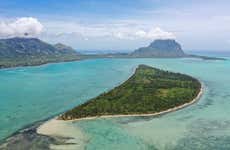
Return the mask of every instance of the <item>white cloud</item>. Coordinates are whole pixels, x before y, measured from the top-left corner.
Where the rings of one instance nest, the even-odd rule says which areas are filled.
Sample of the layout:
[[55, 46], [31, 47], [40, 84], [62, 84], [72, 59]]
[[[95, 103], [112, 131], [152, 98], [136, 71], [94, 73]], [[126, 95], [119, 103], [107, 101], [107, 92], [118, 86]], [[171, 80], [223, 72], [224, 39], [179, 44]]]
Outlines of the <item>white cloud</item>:
[[148, 33], [147, 31], [146, 38], [157, 39], [175, 39], [176, 38], [174, 34], [170, 32], [165, 31], [158, 27], [157, 27], [153, 29], [151, 29]]
[[137, 32], [136, 30], [136, 34], [135, 32], [136, 36], [141, 37], [146, 37], [147, 33], [146, 32], [142, 30], [138, 30]]
[[130, 28], [126, 30], [128, 31], [122, 30], [124, 31], [119, 31], [119, 30], [115, 32], [114, 36], [117, 38], [122, 39], [128, 39], [132, 40], [137, 39], [152, 39], [150, 40], [159, 39], [174, 39], [176, 38], [174, 34], [170, 32], [165, 31], [158, 27], [154, 28], [153, 28], [146, 31], [145, 30], [135, 29]]
[[[78, 39], [76, 38], [89, 39], [96, 38], [104, 40], [105, 38], [108, 39], [115, 40], [119, 39], [124, 40], [122, 39], [129, 40], [141, 40], [168, 39], [175, 39], [175, 37], [174, 33], [166, 31], [158, 27], [153, 28], [154, 23], [143, 24], [137, 21], [121, 21], [117, 20], [119, 21], [100, 23], [96, 23], [92, 24], [75, 22], [70, 21], [68, 22], [59, 21], [51, 22], [47, 22], [44, 24], [46, 27], [46, 33], [54, 38], [56, 36], [64, 38]], [[169, 28], [171, 27], [166, 27]]]
[[11, 37], [20, 36], [18, 37], [27, 36], [25, 35], [34, 37], [38, 35], [42, 32], [43, 28], [43, 26], [36, 18], [30, 17], [21, 17], [23, 18], [19, 18], [13, 21], [0, 21], [0, 37]]

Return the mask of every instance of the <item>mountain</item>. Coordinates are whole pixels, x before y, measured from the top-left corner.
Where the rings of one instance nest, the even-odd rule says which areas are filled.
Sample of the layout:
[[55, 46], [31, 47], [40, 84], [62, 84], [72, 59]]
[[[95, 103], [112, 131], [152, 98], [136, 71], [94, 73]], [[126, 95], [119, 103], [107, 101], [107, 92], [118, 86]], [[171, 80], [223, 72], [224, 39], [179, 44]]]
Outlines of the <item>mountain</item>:
[[77, 52], [71, 47], [66, 45], [65, 45], [61, 43], [56, 43], [58, 44], [53, 45], [56, 49], [63, 53], [67, 53], [72, 52], [77, 54], [81, 54]]
[[181, 45], [174, 40], [170, 39], [162, 40], [163, 39], [160, 39], [153, 41], [150, 45], [146, 47], [142, 47], [136, 50], [130, 54], [131, 56], [136, 57], [167, 57], [165, 58], [174, 57], [182, 57], [186, 56], [181, 47]]
[[5, 39], [0, 39], [0, 68], [14, 67], [19, 66], [28, 66], [39, 65], [48, 63], [53, 62], [59, 62], [70, 61], [79, 60], [80, 56], [78, 52], [77, 52], [72, 48], [63, 44], [59, 43], [54, 45], [44, 42], [39, 39], [35, 38], [22, 38], [17, 37], [13, 38]]
[[12, 57], [39, 56], [48, 56], [64, 54], [78, 54], [70, 47], [68, 47], [61, 44], [52, 45], [42, 41], [36, 38], [21, 38], [15, 37], [17, 38], [4, 39], [0, 39], [0, 57], [8, 57], [12, 58]]

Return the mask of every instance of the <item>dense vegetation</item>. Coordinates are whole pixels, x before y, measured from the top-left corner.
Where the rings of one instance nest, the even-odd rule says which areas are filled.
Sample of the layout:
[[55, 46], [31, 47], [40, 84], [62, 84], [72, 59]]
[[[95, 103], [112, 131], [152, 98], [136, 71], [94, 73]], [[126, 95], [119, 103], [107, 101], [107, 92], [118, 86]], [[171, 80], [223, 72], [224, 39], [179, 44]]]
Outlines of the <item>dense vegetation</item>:
[[60, 116], [59, 119], [69, 120], [71, 119], [87, 117], [106, 115], [129, 114], [134, 114], [153, 113], [158, 112], [181, 105], [190, 101], [194, 99], [200, 91], [201, 85], [198, 80], [187, 75], [165, 71], [144, 65], [140, 65], [135, 72], [129, 79], [119, 86], [108, 92], [102, 94], [97, 97], [92, 99], [85, 103], [76, 107]]

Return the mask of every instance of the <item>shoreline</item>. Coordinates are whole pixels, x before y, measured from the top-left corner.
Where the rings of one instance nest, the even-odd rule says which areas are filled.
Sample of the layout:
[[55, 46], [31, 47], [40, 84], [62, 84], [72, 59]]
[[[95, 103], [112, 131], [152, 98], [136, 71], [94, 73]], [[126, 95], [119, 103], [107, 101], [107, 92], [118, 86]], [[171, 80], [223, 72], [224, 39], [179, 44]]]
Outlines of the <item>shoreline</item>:
[[27, 67], [25, 68], [32, 67], [43, 66], [51, 64], [56, 64], [63, 63], [74, 62], [84, 60], [80, 58], [81, 59], [71, 60], [59, 61], [47, 62], [41, 63], [30, 65], [23, 65], [9, 66], [0, 66], [0, 70], [17, 69], [18, 68]]
[[66, 122], [72, 122], [86, 120], [91, 120], [103, 118], [111, 118], [128, 117], [146, 117], [151, 116], [153, 117], [166, 114], [172, 112], [185, 108], [195, 103], [200, 99], [203, 94], [204, 90], [204, 83], [203, 83], [198, 80], [200, 82], [201, 86], [200, 90], [196, 97], [191, 101], [183, 104], [182, 105], [167, 109], [167, 110], [162, 111], [153, 113], [141, 114], [128, 114], [112, 115], [104, 115], [91, 117], [79, 118], [70, 120], [66, 120], [58, 119], [58, 116], [53, 119], [58, 120]]
[[[26, 147], [30, 147], [30, 144], [27, 143], [28, 138], [32, 138], [32, 140], [36, 143], [37, 140], [39, 144], [43, 140], [42, 145], [49, 149], [51, 144], [53, 148], [57, 146], [58, 149], [58, 145], [62, 146], [62, 145], [70, 147], [72, 147], [73, 146], [76, 150], [76, 142], [80, 150], [83, 146], [84, 148], [84, 142], [88, 140], [87, 139], [81, 131], [79, 128], [77, 131], [75, 126], [74, 129], [75, 133], [71, 132], [74, 130], [73, 129], [72, 123], [78, 121], [91, 120], [105, 118], [131, 117], [154, 117], [167, 114], [168, 113], [176, 111], [189, 106], [195, 103], [200, 99], [204, 92], [205, 87], [203, 83], [203, 82], [198, 81], [201, 83], [201, 87], [199, 92], [195, 98], [191, 101], [182, 105], [159, 112], [155, 113], [147, 114], [141, 114], [119, 115], [109, 115], [90, 117], [71, 120], [57, 120], [57, 116], [50, 117], [41, 121], [38, 122], [26, 127], [23, 129], [19, 130], [10, 136], [1, 140], [0, 145], [0, 149], [5, 147], [7, 145], [12, 145], [12, 146], [17, 148], [18, 144], [12, 144], [16, 141], [24, 143], [25, 148]], [[74, 137], [77, 135], [82, 135], [77, 138]], [[61, 131], [61, 133], [59, 129], [63, 130]], [[38, 146], [39, 148], [39, 145], [35, 145]]]
[[[50, 137], [61, 137], [66, 139], [63, 145], [61, 144], [56, 144], [51, 142], [50, 148], [55, 148], [59, 149], [66, 148], [66, 146], [71, 149], [76, 149], [76, 150], [85, 148], [85, 144], [88, 140], [87, 136], [83, 133], [81, 129], [72, 123], [79, 121], [92, 120], [104, 118], [109, 118], [130, 117], [145, 117], [149, 116], [150, 117], [154, 117], [167, 114], [168, 113], [176, 111], [189, 106], [199, 101], [202, 95], [203, 95], [205, 86], [204, 86], [203, 82], [198, 81], [201, 83], [201, 87], [199, 92], [195, 98], [191, 101], [182, 105], [172, 108], [160, 112], [148, 114], [140, 114], [120, 115], [109, 115], [90, 117], [82, 118], [70, 120], [64, 120], [56, 119], [59, 117], [57, 116], [45, 122], [36, 128], [36, 134], [39, 135]], [[72, 144], [67, 144], [70, 143]]]
[[41, 63], [34, 64], [30, 65], [25, 64], [12, 66], [0, 66], [0, 70], [16, 68], [23, 67], [32, 67], [41, 66], [49, 64], [55, 64], [69, 62], [74, 62], [89, 59], [102, 59], [106, 58], [111, 59], [140, 59], [144, 58], [157, 59], [170, 59], [187, 58], [193, 58], [207, 60], [220, 60], [224, 61], [227, 60], [226, 58], [218, 57], [198, 56], [200, 55], [190, 56], [190, 55], [183, 57], [127, 57], [111, 56], [113, 57], [106, 56], [96, 55], [98, 56], [85, 55], [81, 55], [80, 58], [75, 59], [71, 60], [55, 61], [49, 61]]

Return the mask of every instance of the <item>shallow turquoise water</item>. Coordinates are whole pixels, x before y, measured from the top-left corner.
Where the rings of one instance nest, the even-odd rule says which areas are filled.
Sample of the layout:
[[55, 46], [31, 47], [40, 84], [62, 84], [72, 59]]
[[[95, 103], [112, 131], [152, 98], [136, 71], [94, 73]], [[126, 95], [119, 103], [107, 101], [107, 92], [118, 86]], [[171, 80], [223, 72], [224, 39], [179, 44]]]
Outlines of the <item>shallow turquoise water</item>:
[[4, 138], [18, 129], [35, 121], [46, 118], [64, 111], [118, 85], [129, 77], [135, 67], [139, 64], [145, 64], [169, 70], [188, 74], [200, 79], [205, 85], [205, 93], [200, 101], [194, 105], [179, 111], [155, 118], [149, 117], [134, 117], [110, 119], [102, 119], [76, 122], [75, 124], [82, 129], [89, 139], [86, 146], [87, 149], [186, 149], [230, 149], [230, 91], [230, 61], [207, 61], [196, 59], [98, 59], [94, 60], [86, 60], [77, 62], [54, 64], [35, 67], [25, 67], [13, 69], [0, 70], [0, 132], [0, 138]]

